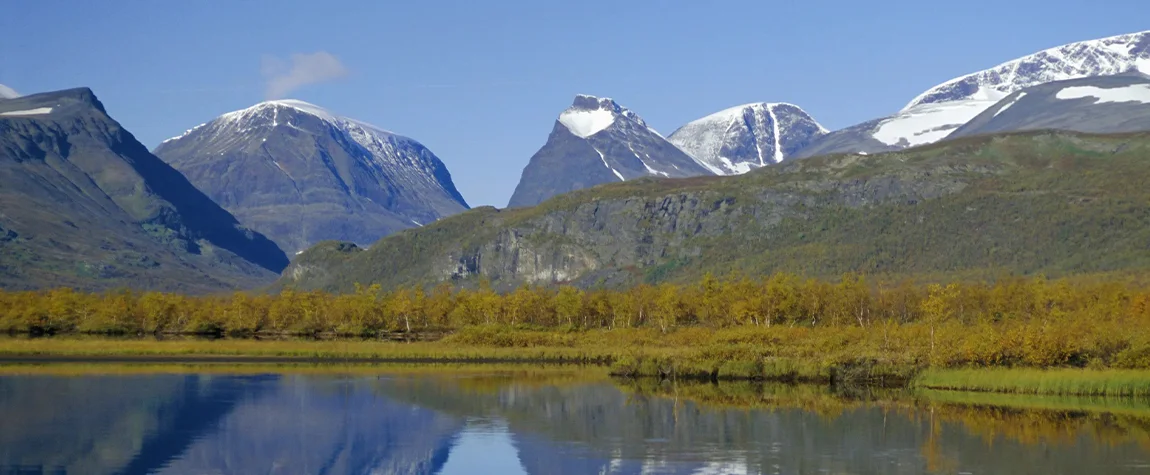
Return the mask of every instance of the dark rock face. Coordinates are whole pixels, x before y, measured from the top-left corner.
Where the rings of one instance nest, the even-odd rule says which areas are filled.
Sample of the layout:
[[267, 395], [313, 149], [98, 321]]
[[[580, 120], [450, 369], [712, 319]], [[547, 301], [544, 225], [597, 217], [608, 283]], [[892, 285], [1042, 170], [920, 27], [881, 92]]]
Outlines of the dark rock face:
[[225, 115], [158, 146], [155, 154], [185, 174], [195, 185], [248, 226], [269, 236], [291, 255], [317, 242], [332, 239], [350, 241], [365, 245], [399, 230], [422, 225], [467, 209], [467, 205], [455, 187], [445, 166], [432, 152], [418, 142], [363, 123], [333, 115], [313, 105], [297, 101], [272, 101]]
[[1140, 75], [1117, 76], [1088, 78], [1054, 82], [1025, 89], [1010, 95], [954, 132], [948, 138], [1015, 131], [1050, 129], [1095, 133], [1124, 133], [1150, 130], [1150, 80]]
[[9, 288], [38, 288], [48, 286], [73, 286], [88, 289], [108, 288], [127, 284], [138, 288], [201, 291], [249, 285], [263, 281], [288, 265], [284, 253], [262, 235], [240, 226], [234, 217], [193, 186], [184, 176], [157, 158], [109, 116], [89, 89], [76, 89], [0, 101], [0, 225], [12, 239], [0, 241], [0, 285]]
[[661, 177], [685, 177], [714, 174], [710, 170], [671, 143], [648, 126], [637, 114], [620, 106], [610, 99], [579, 95], [572, 106], [560, 115], [545, 145], [532, 156], [509, 203], [509, 207], [533, 206], [556, 195], [597, 185], [650, 176]]
[[[1129, 210], [1113, 203], [1150, 203], [1137, 197], [1150, 192], [1130, 184], [1150, 176], [1143, 154], [1150, 150], [1150, 137], [1108, 137], [1044, 132], [996, 137], [978, 137], [876, 156], [840, 155], [790, 161], [738, 176], [660, 180], [646, 179], [576, 191], [531, 208], [504, 210], [483, 208], [381, 240], [365, 251], [338, 252], [327, 246], [309, 250], [293, 261], [277, 285], [305, 289], [351, 290], [355, 283], [379, 283], [387, 287], [453, 282], [463, 285], [480, 276], [505, 289], [524, 283], [546, 284], [567, 282], [589, 286], [695, 279], [709, 271], [721, 276], [736, 268], [754, 274], [782, 271], [830, 277], [851, 271], [900, 275], [1003, 269], [1023, 274], [1098, 271], [1150, 264], [1142, 245], [1150, 236], [1149, 207]], [[1101, 190], [1109, 199], [1077, 199], [1082, 187]], [[1076, 168], [1077, 183], [1066, 181], [1065, 174]]]

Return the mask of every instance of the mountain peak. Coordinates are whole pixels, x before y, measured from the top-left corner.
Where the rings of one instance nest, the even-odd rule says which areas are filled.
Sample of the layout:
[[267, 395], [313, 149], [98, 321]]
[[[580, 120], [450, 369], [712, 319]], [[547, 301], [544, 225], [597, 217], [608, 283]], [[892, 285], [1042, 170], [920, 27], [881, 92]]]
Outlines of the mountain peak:
[[[256, 115], [265, 116], [258, 113], [272, 109], [289, 109], [311, 115], [337, 126], [351, 124], [370, 129], [374, 132], [379, 132], [392, 135], [397, 135], [389, 131], [371, 124], [336, 114], [323, 107], [297, 99], [281, 99], [262, 102], [245, 109], [235, 111], [222, 115], [220, 119], [236, 120]], [[273, 113], [272, 118], [273, 123], [277, 116]]]
[[10, 98], [4, 101], [3, 106], [4, 111], [41, 111], [45, 114], [65, 109], [74, 111], [89, 108], [93, 108], [107, 116], [105, 108], [90, 88], [86, 87], [79, 87], [70, 89], [26, 95]]
[[592, 96], [594, 95], [576, 94], [571, 108], [586, 109], [590, 110], [599, 109], [618, 111], [622, 109], [612, 98]]
[[909, 102], [903, 111], [925, 104], [967, 100], [984, 101], [991, 104], [1018, 90], [1044, 83], [1085, 77], [1114, 75], [1134, 71], [1150, 73], [1150, 31], [1138, 32], [1066, 44], [1051, 48], [1003, 63], [989, 69], [958, 77], [931, 88]]
[[645, 122], [635, 113], [621, 106], [611, 98], [603, 98], [590, 95], [577, 94], [570, 108], [561, 113], [558, 120], [563, 125], [573, 134], [581, 138], [586, 138], [596, 134], [608, 128], [620, 118], [633, 122], [643, 128], [650, 129]]
[[571, 106], [560, 114], [546, 143], [530, 159], [509, 203], [511, 207], [535, 205], [556, 195], [601, 184], [645, 177], [686, 177], [713, 174], [710, 170], [651, 128], [635, 113], [621, 106], [612, 99], [581, 94], [576, 96]]
[[758, 102], [731, 107], [690, 122], [677, 130], [668, 137], [671, 142], [688, 153], [715, 174], [725, 175], [745, 173], [753, 169], [780, 162], [792, 156], [816, 138], [829, 132], [801, 108], [793, 104], [778, 102]]
[[333, 239], [367, 245], [385, 235], [465, 210], [466, 202], [455, 187], [445, 164], [420, 142], [335, 113], [314, 104], [292, 99], [266, 101], [226, 114], [161, 144], [154, 153], [174, 166], [219, 203], [257, 231], [261, 231], [291, 254], [320, 241]]

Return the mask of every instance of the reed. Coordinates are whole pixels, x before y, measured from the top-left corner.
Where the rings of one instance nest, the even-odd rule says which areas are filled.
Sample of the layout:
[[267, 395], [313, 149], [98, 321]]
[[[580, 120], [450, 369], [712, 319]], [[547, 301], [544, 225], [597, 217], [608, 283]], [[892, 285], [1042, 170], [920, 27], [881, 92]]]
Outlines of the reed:
[[1140, 370], [1114, 370], [1004, 368], [972, 368], [968, 369], [928, 369], [919, 373], [912, 383], [913, 387], [927, 389], [1045, 395], [1108, 396], [1139, 397], [1150, 396], [1150, 371]]

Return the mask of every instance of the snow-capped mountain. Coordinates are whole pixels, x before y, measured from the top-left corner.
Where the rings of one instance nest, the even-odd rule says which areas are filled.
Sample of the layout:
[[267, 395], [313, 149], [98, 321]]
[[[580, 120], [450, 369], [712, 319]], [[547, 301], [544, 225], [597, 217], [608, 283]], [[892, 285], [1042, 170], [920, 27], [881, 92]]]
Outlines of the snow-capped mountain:
[[0, 99], [8, 99], [20, 97], [20, 94], [13, 89], [5, 85], [0, 84]]
[[1124, 75], [1084, 78], [1053, 82], [1023, 89], [1008, 96], [952, 133], [949, 138], [1004, 132], [1049, 129], [1067, 130], [1092, 133], [1116, 133], [1150, 131], [1150, 79], [1141, 76]]
[[637, 114], [619, 105], [611, 99], [578, 94], [571, 107], [560, 114], [546, 143], [531, 158], [509, 203], [511, 207], [532, 206], [556, 195], [600, 184], [648, 176], [671, 177], [683, 177], [714, 174], [711, 170], [674, 145], [644, 122]]
[[836, 132], [816, 141], [798, 154], [803, 157], [831, 153], [879, 152], [932, 143], [945, 138], [961, 126], [985, 111], [1007, 96], [1024, 88], [1055, 81], [1089, 77], [1113, 75], [1135, 71], [1150, 73], [1150, 31], [1146, 31], [1062, 45], [1006, 62], [992, 68], [955, 78], [931, 88], [914, 98], [897, 114]]
[[417, 141], [356, 120], [338, 116], [318, 106], [295, 100], [276, 100], [226, 114], [162, 143], [154, 153], [184, 173], [192, 182], [248, 226], [267, 235], [288, 253], [296, 253], [319, 241], [333, 239], [369, 244], [388, 234], [414, 226], [420, 226], [468, 208], [445, 166], [433, 153]]
[[989, 69], [956, 78], [929, 89], [914, 99], [905, 107], [904, 111], [924, 104], [971, 100], [984, 101], [997, 101], [1018, 90], [1044, 83], [1086, 77], [1115, 75], [1137, 70], [1143, 73], [1150, 73], [1150, 31], [1140, 32], [1074, 43], [1052, 48], [1004, 63]]
[[741, 174], [760, 167], [785, 160], [817, 138], [829, 132], [803, 110], [797, 106], [785, 103], [755, 103], [729, 108], [688, 123], [671, 134], [668, 140], [691, 155], [716, 174], [723, 175]]

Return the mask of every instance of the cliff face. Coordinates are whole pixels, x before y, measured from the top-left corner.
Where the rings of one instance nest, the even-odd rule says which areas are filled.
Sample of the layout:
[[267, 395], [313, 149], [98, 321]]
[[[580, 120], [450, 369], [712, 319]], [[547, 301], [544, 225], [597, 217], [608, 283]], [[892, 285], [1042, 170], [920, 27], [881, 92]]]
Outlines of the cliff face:
[[282, 287], [350, 290], [357, 283], [380, 283], [385, 287], [487, 278], [498, 286], [567, 282], [587, 286], [691, 279], [708, 272], [723, 274], [733, 270], [755, 273], [786, 271], [826, 277], [845, 272], [900, 274], [975, 272], [1057, 273], [1114, 270], [1150, 263], [1140, 248], [1150, 237], [1150, 204], [1138, 183], [1146, 178], [1150, 136], [1089, 136], [1060, 133], [1033, 133], [959, 140], [909, 151], [873, 156], [843, 155], [788, 162], [736, 177], [701, 177], [677, 180], [641, 179], [562, 195], [533, 208], [506, 210], [483, 208], [381, 240], [366, 251], [326, 242], [297, 257], [278, 283]]

